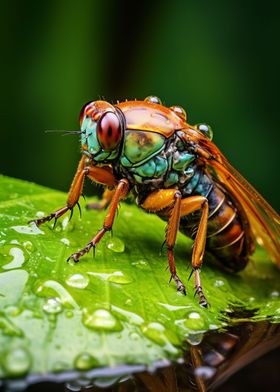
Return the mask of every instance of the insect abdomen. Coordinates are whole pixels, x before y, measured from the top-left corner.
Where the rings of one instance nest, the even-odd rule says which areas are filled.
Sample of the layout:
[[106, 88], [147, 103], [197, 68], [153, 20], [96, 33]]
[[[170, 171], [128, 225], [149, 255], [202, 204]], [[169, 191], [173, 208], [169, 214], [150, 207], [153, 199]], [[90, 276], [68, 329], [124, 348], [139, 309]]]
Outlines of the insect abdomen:
[[213, 187], [208, 197], [210, 207], [210, 211], [208, 221], [207, 231], [206, 248], [218, 258], [223, 264], [227, 268], [234, 271], [238, 271], [244, 268], [248, 261], [249, 253], [248, 242], [246, 237], [246, 233], [242, 219], [238, 210], [226, 194], [213, 183]]
[[[200, 194], [207, 197], [209, 205], [209, 215], [207, 227], [206, 249], [216, 256], [216, 258], [224, 267], [233, 271], [238, 271], [244, 269], [247, 263], [249, 256], [252, 252], [252, 245], [247, 237], [247, 229], [245, 229], [245, 225], [239, 209], [236, 207], [228, 194], [210, 178], [205, 174], [201, 174], [199, 181], [192, 191], [192, 195], [196, 194]], [[191, 237], [195, 237], [200, 217], [200, 214], [196, 213], [182, 220], [181, 230]]]

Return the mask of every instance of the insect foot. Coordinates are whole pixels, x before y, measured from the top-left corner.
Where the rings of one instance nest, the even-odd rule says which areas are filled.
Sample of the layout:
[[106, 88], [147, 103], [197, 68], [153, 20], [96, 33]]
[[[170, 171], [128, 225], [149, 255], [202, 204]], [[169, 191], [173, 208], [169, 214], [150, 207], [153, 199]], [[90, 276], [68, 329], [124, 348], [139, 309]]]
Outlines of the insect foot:
[[173, 279], [175, 282], [177, 287], [177, 291], [183, 293], [185, 296], [186, 294], [186, 289], [184, 285], [180, 279], [177, 274], [173, 273], [172, 275], [171, 273], [170, 282]]
[[207, 308], [209, 307], [209, 305], [204, 294], [202, 289], [201, 286], [197, 286], [199, 287], [196, 287], [195, 294], [194, 293], [195, 297], [197, 294], [199, 298], [199, 303], [202, 307]]
[[90, 251], [90, 249], [94, 246], [91, 242], [88, 244], [82, 249], [77, 252], [72, 254], [68, 257], [67, 262], [68, 262], [72, 259], [75, 263], [79, 262], [80, 257], [81, 257]]
[[28, 221], [28, 223], [32, 223], [32, 222], [39, 226], [54, 219], [55, 219], [54, 226], [55, 228], [56, 223], [58, 218], [66, 213], [70, 208], [67, 206], [64, 207], [47, 216], [41, 218]]

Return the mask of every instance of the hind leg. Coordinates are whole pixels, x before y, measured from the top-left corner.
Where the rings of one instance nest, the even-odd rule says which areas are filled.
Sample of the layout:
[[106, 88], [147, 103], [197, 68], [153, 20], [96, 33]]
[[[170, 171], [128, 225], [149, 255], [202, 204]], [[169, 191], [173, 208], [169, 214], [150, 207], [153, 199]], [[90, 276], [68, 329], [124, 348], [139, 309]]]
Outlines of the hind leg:
[[202, 265], [206, 239], [208, 212], [209, 211], [207, 198], [200, 196], [192, 196], [182, 199], [181, 193], [175, 189], [169, 189], [165, 190], [160, 190], [152, 192], [145, 200], [141, 207], [149, 211], [158, 213], [163, 210], [169, 217], [166, 232], [166, 245], [168, 249], [168, 260], [171, 277], [176, 283], [178, 291], [185, 292], [185, 287], [177, 275], [173, 251], [180, 222], [181, 217], [189, 214], [201, 209], [202, 213], [193, 247], [192, 260], [192, 265], [194, 273], [195, 288], [195, 292], [199, 297], [199, 304], [207, 308], [207, 301], [202, 290], [200, 276], [200, 269]]

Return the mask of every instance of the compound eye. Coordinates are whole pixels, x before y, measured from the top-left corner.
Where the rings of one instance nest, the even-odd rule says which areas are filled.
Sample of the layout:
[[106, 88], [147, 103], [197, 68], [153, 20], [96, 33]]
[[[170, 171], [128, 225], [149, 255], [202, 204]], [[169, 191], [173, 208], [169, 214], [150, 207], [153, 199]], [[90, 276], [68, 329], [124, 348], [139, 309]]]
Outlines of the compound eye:
[[213, 138], [213, 131], [210, 125], [203, 123], [199, 124], [198, 123], [195, 127], [209, 139], [212, 140]]
[[99, 142], [101, 146], [104, 151], [113, 151], [117, 146], [121, 140], [122, 134], [121, 125], [119, 119], [115, 113], [111, 112], [105, 112], [101, 117], [97, 125], [97, 137]]

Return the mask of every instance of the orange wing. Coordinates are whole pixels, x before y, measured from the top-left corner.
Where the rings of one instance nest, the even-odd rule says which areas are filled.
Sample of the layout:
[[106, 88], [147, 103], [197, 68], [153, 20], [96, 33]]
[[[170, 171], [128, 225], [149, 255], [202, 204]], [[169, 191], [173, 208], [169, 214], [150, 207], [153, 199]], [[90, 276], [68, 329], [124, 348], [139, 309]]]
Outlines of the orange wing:
[[280, 268], [280, 217], [277, 213], [243, 176], [232, 166], [216, 146], [207, 138], [195, 129], [190, 128], [182, 131], [185, 133], [184, 138], [187, 144], [192, 143], [200, 159], [204, 162], [211, 173], [214, 179], [223, 184], [229, 192], [243, 207], [251, 226], [254, 235], [259, 243], [268, 251], [272, 258]]

